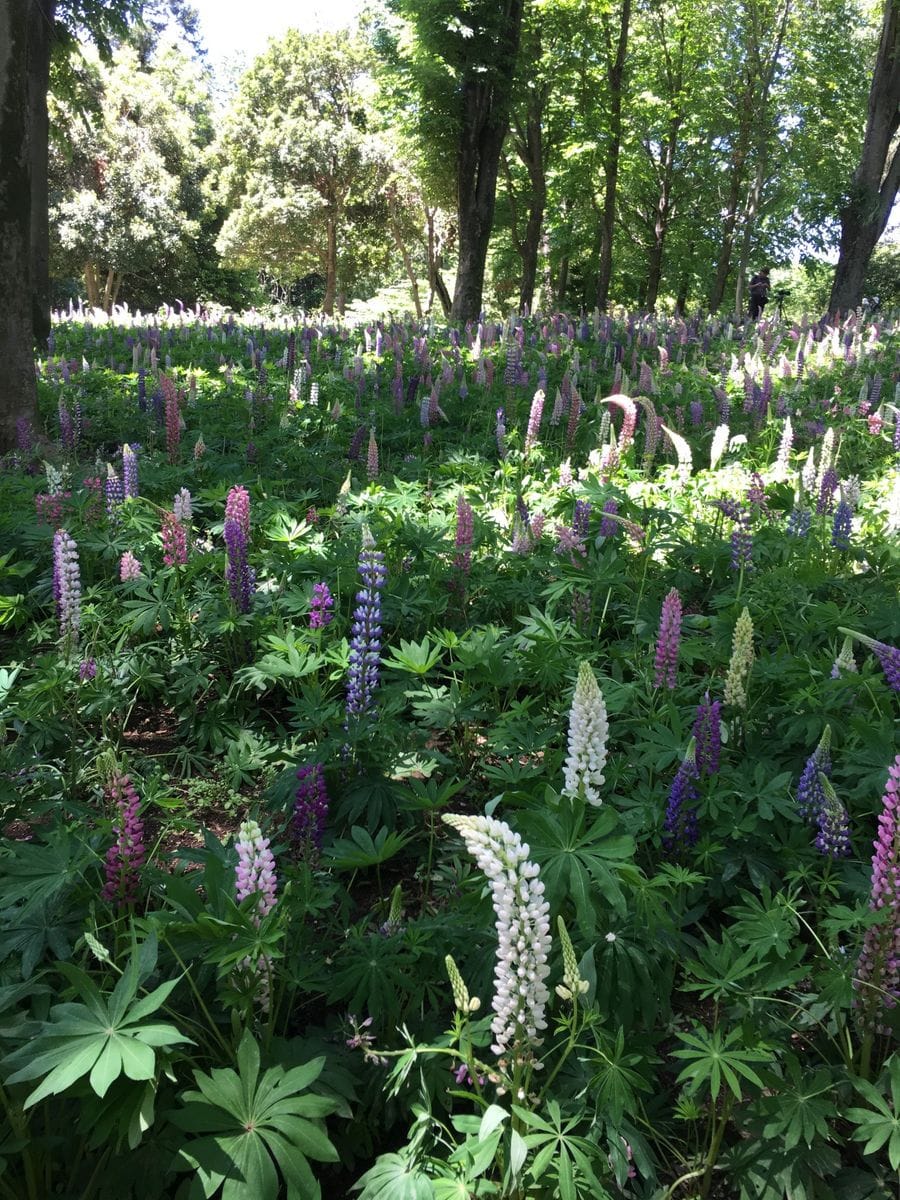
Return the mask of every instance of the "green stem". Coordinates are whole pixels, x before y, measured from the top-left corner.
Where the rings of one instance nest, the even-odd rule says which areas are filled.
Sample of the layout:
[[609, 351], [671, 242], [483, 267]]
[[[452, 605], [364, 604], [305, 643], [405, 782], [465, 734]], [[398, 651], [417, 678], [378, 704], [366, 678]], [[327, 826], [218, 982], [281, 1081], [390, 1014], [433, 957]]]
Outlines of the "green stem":
[[715, 1127], [706, 1160], [700, 1191], [700, 1200], [706, 1200], [711, 1186], [713, 1173], [734, 1101], [733, 1095], [729, 1093], [723, 1106], [723, 1111]]
[[202, 996], [193, 980], [190, 970], [181, 958], [171, 941], [164, 937], [165, 944], [169, 947], [184, 974], [202, 1012], [206, 1019], [210, 1029], [221, 1046], [230, 1057], [232, 1048], [222, 1035], [212, 1018]]
[[108, 1145], [98, 1160], [96, 1165], [81, 1196], [81, 1200], [88, 1200], [93, 1192], [95, 1183], [103, 1170], [109, 1157], [112, 1148]]

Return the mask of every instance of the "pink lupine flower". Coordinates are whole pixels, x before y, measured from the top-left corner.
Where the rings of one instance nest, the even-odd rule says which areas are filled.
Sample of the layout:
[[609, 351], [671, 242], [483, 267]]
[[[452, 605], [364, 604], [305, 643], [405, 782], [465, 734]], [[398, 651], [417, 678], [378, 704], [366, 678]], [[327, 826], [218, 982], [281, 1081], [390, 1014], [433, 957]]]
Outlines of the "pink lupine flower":
[[664, 686], [671, 691], [676, 686], [677, 664], [680, 640], [680, 628], [682, 616], [681, 599], [677, 589], [672, 588], [666, 596], [663, 603], [656, 649], [654, 687]]

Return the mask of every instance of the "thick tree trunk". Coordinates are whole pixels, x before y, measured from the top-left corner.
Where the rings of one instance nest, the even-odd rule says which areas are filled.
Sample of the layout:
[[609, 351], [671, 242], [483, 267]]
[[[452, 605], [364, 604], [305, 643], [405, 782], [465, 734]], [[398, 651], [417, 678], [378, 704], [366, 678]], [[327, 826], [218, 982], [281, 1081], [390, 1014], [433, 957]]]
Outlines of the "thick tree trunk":
[[855, 173], [847, 203], [841, 212], [841, 236], [839, 257], [829, 303], [830, 314], [845, 313], [857, 306], [862, 298], [865, 276], [872, 253], [886, 226], [900, 183], [900, 147], [893, 144], [900, 122], [900, 5], [897, 0], [886, 0], [880, 42], [869, 95], [867, 122], [860, 161]]
[[481, 310], [487, 252], [493, 222], [501, 148], [507, 131], [510, 89], [519, 47], [524, 0], [506, 0], [504, 24], [489, 72], [469, 75], [463, 82], [463, 112], [457, 164], [458, 233], [459, 247], [457, 277], [450, 318], [461, 323], [477, 319]]
[[657, 302], [662, 273], [664, 248], [672, 209], [672, 187], [676, 152], [681, 118], [672, 121], [665, 146], [654, 230], [654, 240], [650, 250], [645, 295], [645, 305], [648, 310], [653, 310]]
[[336, 221], [330, 217], [327, 222], [326, 237], [326, 285], [322, 308], [324, 313], [329, 316], [333, 314], [336, 294], [337, 266], [337, 238]]
[[36, 389], [33, 348], [31, 246], [31, 148], [28, 75], [29, 0], [0, 0], [0, 282], [0, 454], [16, 445], [17, 421], [36, 421]]
[[31, 148], [31, 241], [33, 325], [35, 339], [39, 347], [45, 347], [50, 333], [49, 214], [48, 158], [49, 122], [47, 101], [51, 51], [57, 0], [32, 0], [29, 8], [28, 57], [27, 61]]
[[622, 93], [630, 23], [631, 0], [622, 0], [622, 6], [615, 55], [613, 59], [607, 36], [608, 67], [607, 74], [610, 98], [610, 136], [604, 164], [605, 189], [601, 230], [600, 256], [595, 297], [596, 307], [602, 311], [607, 308], [612, 271], [612, 260], [618, 175], [622, 136]]

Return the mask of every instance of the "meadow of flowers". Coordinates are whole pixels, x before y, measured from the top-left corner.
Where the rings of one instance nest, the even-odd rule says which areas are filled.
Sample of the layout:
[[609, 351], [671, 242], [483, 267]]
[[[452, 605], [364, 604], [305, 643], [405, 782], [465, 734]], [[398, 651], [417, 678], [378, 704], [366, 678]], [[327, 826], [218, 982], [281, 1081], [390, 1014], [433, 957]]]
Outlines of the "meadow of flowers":
[[710, 319], [540, 315], [455, 329], [392, 319], [352, 328], [250, 314], [210, 318], [171, 312], [154, 319], [59, 320], [39, 369], [41, 429], [24, 426], [0, 483], [0, 1199], [360, 1197], [364, 1200], [601, 1199], [865, 1200], [897, 1194], [900, 1184], [900, 754], [896, 735], [900, 679], [900, 335], [889, 319], [735, 327]]

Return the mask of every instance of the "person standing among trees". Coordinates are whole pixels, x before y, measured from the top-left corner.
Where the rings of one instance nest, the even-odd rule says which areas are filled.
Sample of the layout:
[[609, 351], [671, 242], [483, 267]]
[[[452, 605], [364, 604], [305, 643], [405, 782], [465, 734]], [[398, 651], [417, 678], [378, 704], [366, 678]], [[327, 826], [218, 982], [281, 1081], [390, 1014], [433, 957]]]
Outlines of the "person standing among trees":
[[749, 285], [749, 317], [751, 321], [758, 320], [761, 316], [768, 299], [770, 284], [768, 267], [764, 267], [755, 275], [751, 279]]

